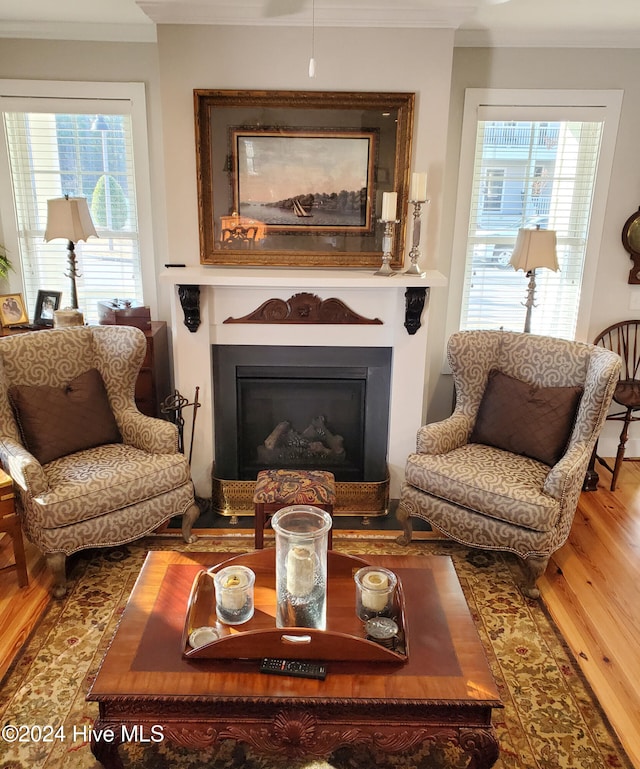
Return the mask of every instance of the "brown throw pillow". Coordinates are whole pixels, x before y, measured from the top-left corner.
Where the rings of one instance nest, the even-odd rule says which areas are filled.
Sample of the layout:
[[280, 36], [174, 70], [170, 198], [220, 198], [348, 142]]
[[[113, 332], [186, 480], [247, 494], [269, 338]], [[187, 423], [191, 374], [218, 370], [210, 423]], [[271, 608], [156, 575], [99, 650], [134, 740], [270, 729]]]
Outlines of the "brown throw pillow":
[[71, 380], [64, 388], [31, 385], [11, 386], [8, 391], [25, 445], [42, 465], [65, 455], [104, 444], [121, 442], [121, 435], [112, 412], [103, 380], [97, 369], [91, 369]]
[[550, 466], [555, 465], [565, 451], [573, 428], [577, 411], [583, 391], [582, 387], [537, 387], [514, 378], [496, 370], [491, 370], [475, 423], [469, 442], [488, 445], [538, 460]]

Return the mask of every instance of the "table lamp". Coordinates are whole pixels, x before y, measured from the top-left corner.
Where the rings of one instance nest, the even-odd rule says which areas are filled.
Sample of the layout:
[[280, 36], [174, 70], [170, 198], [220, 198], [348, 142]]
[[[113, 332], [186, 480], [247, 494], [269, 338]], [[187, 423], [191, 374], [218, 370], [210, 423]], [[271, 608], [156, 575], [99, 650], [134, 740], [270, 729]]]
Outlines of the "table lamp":
[[542, 230], [539, 226], [535, 229], [520, 229], [517, 238], [510, 262], [516, 271], [523, 270], [529, 278], [526, 301], [522, 303], [526, 308], [526, 314], [524, 332], [529, 333], [531, 329], [531, 314], [534, 303], [536, 285], [535, 280], [535, 269], [543, 267], [555, 271], [559, 270], [556, 247], [556, 232], [551, 230]]
[[74, 247], [75, 243], [81, 240], [85, 241], [91, 236], [98, 237], [89, 210], [86, 198], [72, 197], [66, 195], [62, 198], [51, 199], [47, 201], [48, 210], [47, 223], [44, 239], [48, 242], [56, 238], [63, 238], [68, 240], [67, 250], [68, 270], [65, 274], [71, 280], [71, 308], [78, 309], [76, 278], [79, 277]]

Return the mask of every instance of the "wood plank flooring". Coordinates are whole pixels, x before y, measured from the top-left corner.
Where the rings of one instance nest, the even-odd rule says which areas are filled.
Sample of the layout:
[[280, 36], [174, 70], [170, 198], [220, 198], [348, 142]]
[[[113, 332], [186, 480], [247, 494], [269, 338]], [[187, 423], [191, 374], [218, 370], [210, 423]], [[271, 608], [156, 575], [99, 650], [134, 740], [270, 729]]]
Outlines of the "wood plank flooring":
[[[637, 595], [640, 582], [640, 461], [625, 461], [616, 492], [607, 490], [610, 477], [606, 470], [601, 470], [598, 491], [583, 493], [568, 542], [554, 556], [545, 576], [539, 580], [543, 600], [577, 659], [636, 769], [640, 769], [640, 605]], [[50, 579], [43, 560], [32, 546], [26, 543], [30, 582], [28, 588], [18, 589], [14, 572], [0, 573], [0, 677], [4, 674], [41, 615], [49, 599]], [[0, 566], [9, 561], [11, 548], [5, 536], [0, 542]]]
[[635, 767], [640, 767], [640, 602], [638, 598], [640, 581], [640, 461], [625, 461], [616, 492], [609, 492], [610, 474], [601, 468], [598, 491], [582, 493], [569, 539], [563, 548], [556, 552], [545, 575], [538, 583], [545, 603], [591, 685]]

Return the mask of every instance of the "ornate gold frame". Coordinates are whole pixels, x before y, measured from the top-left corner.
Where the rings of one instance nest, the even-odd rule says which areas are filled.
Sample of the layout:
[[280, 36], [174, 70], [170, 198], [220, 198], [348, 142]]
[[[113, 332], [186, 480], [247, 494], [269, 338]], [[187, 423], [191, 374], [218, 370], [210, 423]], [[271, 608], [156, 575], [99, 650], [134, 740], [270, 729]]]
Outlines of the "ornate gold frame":
[[[407, 93], [194, 90], [200, 250], [201, 264], [264, 266], [346, 267], [378, 267], [381, 261], [383, 228], [379, 223], [383, 192], [394, 191], [398, 194], [398, 220], [392, 250], [392, 266], [401, 267], [405, 240], [404, 226], [408, 194], [415, 94]], [[343, 227], [323, 226], [281, 227], [242, 215], [237, 208], [238, 155], [233, 143], [238, 135], [260, 131], [281, 132], [284, 137], [300, 130], [328, 137], [368, 132], [376, 136], [367, 182], [362, 192], [368, 212], [367, 227]]]

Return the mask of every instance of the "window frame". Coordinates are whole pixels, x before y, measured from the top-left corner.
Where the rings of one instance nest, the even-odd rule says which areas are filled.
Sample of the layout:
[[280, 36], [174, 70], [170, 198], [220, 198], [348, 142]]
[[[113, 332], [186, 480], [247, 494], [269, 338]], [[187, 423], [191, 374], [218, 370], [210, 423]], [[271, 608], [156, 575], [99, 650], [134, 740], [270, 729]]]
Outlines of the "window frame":
[[[482, 89], [470, 88], [465, 90], [453, 239], [449, 298], [446, 324], [447, 336], [459, 329], [461, 324], [468, 237], [472, 200], [477, 124], [480, 119], [495, 119], [478, 117], [482, 107], [498, 108], [501, 120], [534, 120], [540, 122], [547, 120], [545, 113], [561, 114], [565, 110], [572, 115], [557, 119], [603, 120], [603, 127], [601, 145], [593, 194], [593, 203], [587, 241], [575, 336], [579, 340], [588, 340], [590, 313], [594, 293], [608, 191], [611, 176], [623, 94], [622, 90], [508, 89]], [[523, 283], [523, 299], [527, 289]], [[518, 115], [514, 116], [513, 109], [518, 109]]]
[[[138, 82], [107, 82], [19, 80], [0, 79], [0, 112], [19, 111], [41, 111], [45, 100], [49, 100], [51, 112], [65, 113], [65, 100], [85, 100], [97, 112], [114, 112], [108, 105], [126, 100], [130, 105], [136, 198], [138, 213], [138, 238], [142, 287], [145, 305], [149, 306], [153, 315], [157, 314], [157, 292], [152, 217], [148, 127], [145, 84]], [[19, 244], [14, 201], [4, 127], [0, 121], [0, 216], [4, 241], [14, 268], [8, 275], [9, 291], [24, 293], [24, 284], [19, 254]]]

